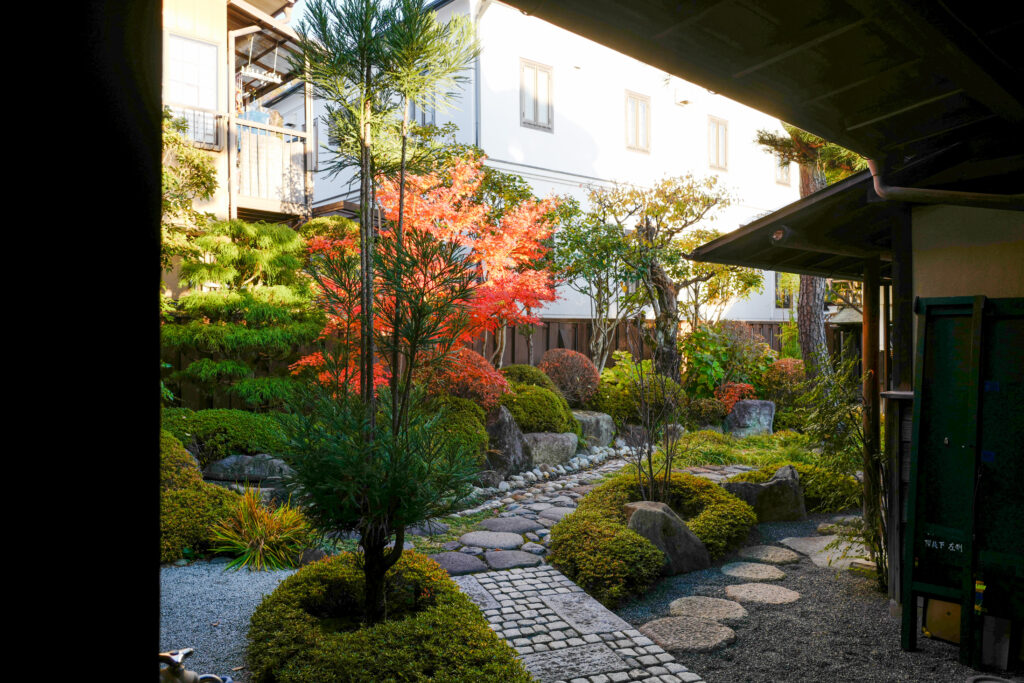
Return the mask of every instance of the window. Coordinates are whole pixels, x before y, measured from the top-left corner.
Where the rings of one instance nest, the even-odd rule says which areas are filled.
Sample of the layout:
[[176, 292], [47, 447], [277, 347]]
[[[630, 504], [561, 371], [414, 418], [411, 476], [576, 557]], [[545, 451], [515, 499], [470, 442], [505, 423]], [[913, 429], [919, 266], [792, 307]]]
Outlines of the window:
[[626, 91], [626, 144], [627, 148], [639, 151], [649, 151], [650, 147], [650, 97], [633, 93]]
[[776, 156], [775, 158], [776, 164], [775, 179], [778, 184], [789, 186], [791, 183], [790, 169], [791, 165], [789, 162], [783, 162], [780, 157]]
[[435, 125], [435, 108], [432, 106], [419, 106], [414, 102], [410, 102], [410, 120], [413, 124], [421, 126]]
[[712, 117], [709, 117], [708, 126], [708, 141], [709, 163], [711, 167], [723, 170], [727, 170], [727, 123], [723, 120]]
[[[792, 292], [791, 290], [793, 283], [784, 281], [782, 273], [775, 272], [775, 307], [781, 309], [787, 309], [792, 308]], [[793, 278], [786, 278], [790, 280]]]
[[169, 34], [167, 44], [164, 99], [176, 117], [183, 117], [189, 122], [189, 136], [197, 142], [216, 145], [218, 128], [216, 111], [218, 102], [217, 81], [217, 45]]
[[552, 68], [524, 60], [521, 61], [521, 125], [544, 130], [553, 131], [552, 78]]

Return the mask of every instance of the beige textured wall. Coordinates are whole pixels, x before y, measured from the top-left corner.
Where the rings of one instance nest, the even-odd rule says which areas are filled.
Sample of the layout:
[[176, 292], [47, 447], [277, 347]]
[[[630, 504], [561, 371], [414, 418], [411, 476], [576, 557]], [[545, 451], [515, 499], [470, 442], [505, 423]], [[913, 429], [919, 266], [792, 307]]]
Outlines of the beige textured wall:
[[[163, 26], [166, 54], [166, 37], [168, 33], [216, 44], [218, 49], [218, 60], [217, 87], [218, 93], [217, 110], [226, 116], [228, 112], [227, 27], [227, 12], [225, 3], [206, 0], [163, 0]], [[224, 149], [220, 152], [208, 152], [215, 160], [217, 172], [218, 188], [210, 201], [194, 203], [197, 209], [213, 213], [220, 219], [228, 218], [228, 197], [227, 186], [228, 158], [226, 144], [226, 119], [222, 121], [221, 133]]]
[[912, 214], [912, 235], [914, 294], [923, 297], [942, 297], [984, 295], [991, 298], [1004, 297], [1024, 297], [1024, 212], [939, 205], [914, 208]]

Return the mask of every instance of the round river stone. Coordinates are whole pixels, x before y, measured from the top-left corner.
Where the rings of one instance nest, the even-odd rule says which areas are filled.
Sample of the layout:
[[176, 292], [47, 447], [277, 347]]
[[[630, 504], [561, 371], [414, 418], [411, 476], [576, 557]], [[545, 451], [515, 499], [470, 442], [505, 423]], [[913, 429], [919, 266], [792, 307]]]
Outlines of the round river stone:
[[534, 521], [520, 517], [499, 518], [484, 519], [478, 526], [486, 530], [496, 532], [516, 533], [519, 534], [537, 530], [543, 528], [542, 525]]
[[541, 557], [533, 553], [514, 550], [512, 551], [489, 551], [484, 554], [487, 563], [493, 569], [500, 570], [521, 567], [528, 567], [542, 564]]
[[721, 568], [722, 573], [733, 577], [755, 581], [767, 581], [780, 580], [785, 578], [786, 574], [776, 567], [767, 564], [744, 562], [736, 562], [725, 564]]
[[517, 533], [513, 533], [486, 531], [474, 531], [462, 535], [458, 540], [463, 544], [469, 546], [477, 546], [490, 549], [506, 549], [508, 550], [517, 549], [526, 542], [521, 535]]
[[739, 602], [746, 602], [766, 604], [784, 604], [794, 602], [800, 598], [800, 594], [796, 592], [780, 586], [767, 584], [753, 583], [725, 586], [725, 592], [728, 597]]
[[672, 616], [685, 616], [710, 621], [726, 623], [739, 622], [745, 620], [748, 615], [747, 611], [737, 602], [716, 598], [700, 596], [689, 596], [674, 600], [668, 607]]
[[671, 651], [698, 652], [709, 652], [729, 644], [735, 641], [735, 632], [730, 628], [716, 622], [687, 616], [675, 616], [655, 620], [641, 626], [639, 630], [664, 649]]
[[460, 552], [445, 552], [428, 556], [439, 563], [451, 576], [455, 576], [477, 572], [486, 571], [488, 568], [481, 559], [473, 555]]
[[775, 546], [759, 545], [743, 547], [739, 552], [738, 556], [743, 559], [772, 564], [789, 564], [799, 562], [799, 555], [788, 549]]
[[576, 508], [562, 507], [553, 507], [544, 510], [539, 513], [539, 518], [557, 521], [561, 520], [565, 516], [574, 512]]

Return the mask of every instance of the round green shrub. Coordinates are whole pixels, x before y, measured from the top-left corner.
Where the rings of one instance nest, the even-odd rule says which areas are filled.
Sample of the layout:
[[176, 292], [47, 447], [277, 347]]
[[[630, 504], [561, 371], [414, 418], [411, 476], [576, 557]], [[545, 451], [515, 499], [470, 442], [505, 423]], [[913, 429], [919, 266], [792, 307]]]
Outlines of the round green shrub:
[[760, 469], [748, 471], [734, 476], [729, 480], [762, 483], [768, 481], [782, 466], [791, 465], [798, 471], [806, 507], [809, 512], [836, 512], [859, 506], [861, 502], [863, 489], [855, 477], [837, 473], [827, 469], [796, 462], [786, 462], [769, 465]]
[[664, 561], [664, 554], [649, 541], [620, 523], [610, 519], [599, 512], [579, 510], [564, 517], [552, 528], [549, 561], [554, 564], [568, 577], [606, 606], [612, 607], [626, 597], [642, 594], [660, 575]]
[[[689, 528], [705, 545], [712, 559], [717, 559], [745, 540], [750, 529], [758, 521], [752, 507], [713, 482], [684, 472], [673, 472], [669, 483], [667, 504], [684, 520]], [[628, 466], [620, 473], [601, 484], [580, 500], [578, 510], [583, 511], [594, 511], [610, 520], [625, 524], [626, 518], [623, 508], [626, 503], [642, 500], [635, 478], [635, 469]]]
[[572, 432], [581, 437], [581, 428], [565, 400], [548, 390], [537, 386], [518, 384], [512, 384], [513, 391], [502, 396], [500, 401], [511, 413], [522, 432]]
[[[617, 427], [640, 423], [640, 399], [639, 384], [635, 382], [606, 382], [602, 381], [594, 397], [588, 404], [590, 409], [610, 414]], [[685, 419], [689, 402], [681, 386], [673, 380], [661, 377], [653, 378], [649, 374], [644, 382], [644, 392], [647, 402], [655, 414], [670, 415], [675, 412], [681, 419]]]
[[346, 683], [386, 681], [444, 681], [452, 683], [474, 683], [478, 681], [504, 681], [526, 683], [533, 680], [509, 645], [492, 631], [479, 609], [459, 589], [435, 561], [408, 550], [386, 574], [388, 621], [361, 628], [364, 578], [355, 555], [348, 552], [307, 565], [281, 583], [253, 612], [248, 637], [248, 664], [254, 683]]
[[537, 386], [547, 389], [559, 396], [562, 395], [552, 379], [541, 370], [533, 366], [522, 364], [514, 364], [500, 368], [500, 372], [511, 382], [528, 385]]
[[452, 396], [444, 396], [437, 398], [435, 404], [443, 413], [436, 427], [446, 443], [464, 447], [475, 456], [477, 463], [482, 465], [485, 461], [489, 440], [484, 424], [485, 416], [483, 409], [471, 400]]
[[178, 438], [198, 459], [201, 467], [232, 454], [279, 453], [283, 446], [283, 437], [278, 420], [268, 414], [259, 414], [241, 410], [227, 409], [199, 410], [189, 414], [183, 412], [167, 415], [170, 411], [165, 411], [164, 427]]
[[160, 481], [161, 489], [179, 489], [202, 484], [202, 477], [196, 462], [193, 457], [169, 431], [162, 429], [160, 433]]
[[160, 502], [160, 562], [171, 562], [190, 554], [199, 554], [207, 552], [212, 548], [212, 526], [234, 514], [240, 498], [239, 494], [215, 485], [201, 482], [198, 484], [179, 489], [166, 489], [161, 491]]
[[183, 444], [188, 444], [191, 440], [191, 436], [188, 430], [188, 422], [196, 412], [187, 408], [168, 408], [164, 407], [161, 412], [161, 428], [167, 431], [175, 438]]
[[729, 411], [726, 405], [721, 401], [716, 398], [703, 398], [690, 401], [687, 408], [687, 423], [695, 428], [711, 425], [720, 425], [725, 418]]

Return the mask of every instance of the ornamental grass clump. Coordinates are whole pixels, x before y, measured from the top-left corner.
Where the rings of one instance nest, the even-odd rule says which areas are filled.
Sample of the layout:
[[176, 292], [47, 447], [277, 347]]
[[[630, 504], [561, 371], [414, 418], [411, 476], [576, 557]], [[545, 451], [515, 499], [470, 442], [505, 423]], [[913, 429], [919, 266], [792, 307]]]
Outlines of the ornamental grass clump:
[[234, 510], [232, 515], [219, 521], [212, 529], [214, 551], [233, 554], [237, 556], [227, 565], [227, 569], [272, 570], [296, 568], [302, 551], [310, 546], [314, 539], [314, 534], [301, 510], [286, 503], [272, 509], [262, 503], [259, 489], [246, 486], [244, 493]]

